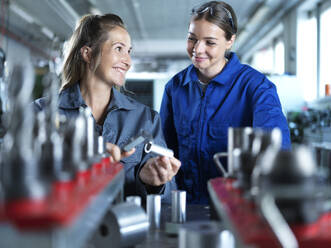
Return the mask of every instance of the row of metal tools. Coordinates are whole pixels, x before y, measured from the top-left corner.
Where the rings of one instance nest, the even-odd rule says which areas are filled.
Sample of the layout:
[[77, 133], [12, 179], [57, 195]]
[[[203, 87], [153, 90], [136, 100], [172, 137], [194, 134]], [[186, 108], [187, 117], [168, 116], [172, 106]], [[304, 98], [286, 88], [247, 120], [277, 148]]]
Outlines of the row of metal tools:
[[6, 200], [10, 200], [24, 198], [41, 198], [46, 196], [49, 192], [51, 184], [55, 181], [67, 181], [72, 180], [77, 172], [87, 170], [92, 163], [104, 156], [102, 137], [99, 137], [99, 144], [94, 137], [93, 119], [90, 110], [87, 108], [81, 110], [79, 115], [74, 120], [68, 120], [62, 119], [57, 113], [57, 99], [59, 83], [57, 76], [50, 73], [44, 81], [44, 88], [47, 93], [45, 110], [35, 113], [32, 103], [31, 96], [34, 85], [34, 82], [24, 74], [24, 68], [17, 66], [13, 68], [8, 86], [8, 111], [2, 121], [7, 128], [6, 133], [3, 139], [1, 153], [1, 180], [3, 188], [3, 195]]

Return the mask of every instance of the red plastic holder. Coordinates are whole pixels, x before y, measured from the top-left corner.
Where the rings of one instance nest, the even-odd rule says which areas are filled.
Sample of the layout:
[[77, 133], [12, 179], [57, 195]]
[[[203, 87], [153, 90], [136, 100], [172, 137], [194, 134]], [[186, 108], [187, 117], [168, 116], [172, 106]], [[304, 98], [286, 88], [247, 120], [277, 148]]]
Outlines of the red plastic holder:
[[107, 186], [123, 168], [122, 164], [118, 163], [110, 163], [109, 158], [105, 158], [98, 163], [93, 164], [91, 168], [86, 171], [77, 173], [76, 177], [74, 180], [66, 182], [57, 182], [53, 183], [51, 192], [47, 198], [41, 199], [23, 199], [2, 203], [0, 203], [0, 222], [6, 221], [12, 223], [17, 227], [21, 229], [40, 229], [59, 226], [66, 226], [72, 222], [89, 204], [92, 199], [98, 194], [104, 190]]
[[[280, 243], [268, 224], [260, 213], [258, 209], [253, 202], [243, 197], [242, 193], [238, 188], [233, 187], [234, 179], [218, 178], [209, 180], [209, 191], [212, 197], [213, 202], [216, 207], [216, 211], [222, 211], [221, 215], [226, 217], [244, 245], [252, 245], [255, 247], [269, 247], [267, 248], [281, 247]], [[331, 213], [325, 213], [315, 222], [307, 224], [298, 224], [290, 226], [298, 241], [300, 248], [313, 248], [317, 247], [322, 248], [327, 248], [331, 247]]]

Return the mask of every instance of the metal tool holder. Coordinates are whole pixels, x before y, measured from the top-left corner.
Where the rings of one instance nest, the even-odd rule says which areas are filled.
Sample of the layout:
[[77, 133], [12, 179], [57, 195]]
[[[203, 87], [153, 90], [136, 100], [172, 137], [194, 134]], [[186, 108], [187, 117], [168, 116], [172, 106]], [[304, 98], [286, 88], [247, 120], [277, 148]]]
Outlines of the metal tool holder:
[[105, 158], [99, 163], [94, 164], [91, 169], [83, 173], [78, 174], [74, 181], [66, 182], [55, 182], [53, 185], [53, 190], [45, 201], [28, 200], [20, 202], [13, 202], [9, 204], [2, 204], [0, 212], [0, 236], [8, 238], [0, 240], [0, 247], [11, 247], [13, 248], [25, 246], [30, 247], [57, 247], [61, 248], [72, 247], [82, 247], [95, 231], [101, 222], [107, 210], [118, 194], [120, 194], [124, 184], [124, 171], [121, 164], [110, 164], [109, 159]]
[[[36, 115], [31, 104], [31, 95], [33, 87], [33, 80], [26, 75], [23, 68], [15, 65], [10, 79], [8, 93], [9, 99], [8, 130], [4, 138], [3, 149], [1, 150], [0, 177], [0, 247], [14, 248], [23, 247], [66, 248], [76, 248], [83, 247], [99, 226], [111, 204], [121, 195], [124, 187], [125, 172], [121, 163], [110, 163], [109, 158], [105, 156], [103, 148], [97, 149], [97, 139], [93, 133], [93, 120], [89, 109], [82, 110], [75, 120], [67, 121], [65, 125], [57, 124], [57, 108], [58, 80], [55, 74], [50, 74], [45, 83], [47, 93], [45, 111]], [[104, 148], [104, 143], [100, 140], [99, 144]]]
[[[65, 183], [59, 183], [55, 185], [51, 197], [49, 197], [47, 202], [43, 202], [40, 206], [38, 202], [23, 202], [8, 206], [12, 208], [11, 212], [4, 211], [7, 207], [3, 205], [0, 224], [0, 236], [5, 238], [0, 239], [0, 247], [5, 247], [12, 248], [23, 247], [61, 248], [82, 247], [91, 237], [101, 222], [107, 210], [113, 201], [122, 189], [124, 182], [124, 171], [121, 164], [111, 164], [106, 160], [94, 165], [85, 175], [81, 175], [77, 177], [75, 182]], [[39, 207], [39, 212], [33, 211], [37, 207]]]
[[[273, 231], [268, 223], [259, 212], [258, 207], [251, 201], [244, 197], [241, 191], [233, 185], [235, 181], [234, 179], [216, 178], [209, 181], [208, 188], [211, 198], [217, 213], [224, 221], [236, 238], [236, 243], [240, 242], [240, 247], [245, 247], [249, 246], [256, 247], [282, 247], [276, 235]], [[318, 220], [312, 223], [289, 225], [299, 243], [299, 247], [307, 247], [311, 248], [316, 247], [330, 247], [331, 241], [330, 233], [331, 229], [331, 212], [323, 213]]]
[[[240, 247], [312, 247], [331, 247], [331, 238], [329, 234], [331, 230], [331, 213], [329, 209], [323, 209], [330, 196], [330, 186], [320, 179], [318, 169], [310, 150], [305, 146], [296, 146], [290, 151], [283, 150], [271, 145], [262, 152], [255, 153], [253, 149], [248, 155], [257, 155], [256, 159], [250, 160], [241, 153], [234, 156], [235, 160], [239, 163], [237, 177], [229, 178], [213, 178], [208, 183], [208, 191], [217, 214], [231, 231], [236, 239], [236, 244]], [[240, 173], [249, 173], [242, 168], [254, 166], [248, 175], [252, 179], [250, 184], [240, 184]], [[260, 139], [257, 135], [253, 140], [252, 148], [254, 148], [255, 140]]]

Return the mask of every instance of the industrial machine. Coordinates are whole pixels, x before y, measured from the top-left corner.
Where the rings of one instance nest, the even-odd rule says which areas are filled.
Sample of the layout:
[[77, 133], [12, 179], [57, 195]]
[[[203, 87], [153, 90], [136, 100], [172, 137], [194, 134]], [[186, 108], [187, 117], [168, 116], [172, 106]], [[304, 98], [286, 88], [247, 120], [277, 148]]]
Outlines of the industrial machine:
[[[7, 130], [1, 145], [0, 186], [0, 247], [15, 248], [13, 247], [73, 248], [84, 247], [88, 244], [92, 246], [99, 247], [108, 240], [100, 241], [99, 236], [109, 238], [107, 231], [111, 225], [112, 247], [119, 247], [124, 244], [131, 245], [142, 241], [148, 230], [148, 220], [144, 210], [138, 205], [123, 202], [123, 190], [125, 174], [122, 163], [111, 163], [104, 149], [105, 145], [102, 138], [95, 135], [91, 111], [87, 108], [81, 110], [79, 116], [73, 120], [65, 120], [57, 115], [57, 95], [59, 82], [55, 74], [50, 73], [44, 82], [47, 93], [47, 105], [44, 111], [37, 113], [33, 111], [30, 98], [34, 84], [24, 73], [24, 68], [17, 66], [13, 69], [8, 86], [9, 110], [3, 122]], [[133, 225], [135, 231], [127, 232]]]
[[331, 214], [329, 204], [330, 195], [329, 174], [316, 161], [316, 155], [311, 147], [301, 145], [293, 147], [291, 151], [280, 150], [281, 141], [278, 130], [274, 130], [270, 133], [250, 128], [229, 128], [228, 154], [215, 154], [215, 161], [220, 167], [221, 172], [226, 170], [219, 159], [223, 156], [228, 156], [226, 177], [209, 180], [208, 189], [216, 212], [233, 234], [239, 247], [329, 247], [331, 243], [330, 232], [330, 220]]

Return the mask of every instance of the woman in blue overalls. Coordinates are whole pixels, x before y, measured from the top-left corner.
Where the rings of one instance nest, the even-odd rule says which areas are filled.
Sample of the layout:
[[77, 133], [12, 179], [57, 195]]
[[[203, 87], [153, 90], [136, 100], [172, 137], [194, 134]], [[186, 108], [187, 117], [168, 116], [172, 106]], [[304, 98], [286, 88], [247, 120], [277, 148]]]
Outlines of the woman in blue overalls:
[[186, 190], [188, 201], [192, 203], [208, 203], [207, 181], [212, 178], [221, 176], [212, 159], [215, 152], [227, 151], [227, 133], [228, 127], [243, 127], [248, 126], [269, 129], [276, 127], [281, 129], [283, 137], [283, 148], [290, 148], [289, 130], [286, 119], [282, 111], [281, 104], [278, 97], [275, 85], [262, 74], [247, 65], [241, 64], [235, 53], [229, 52], [235, 41], [237, 30], [237, 18], [231, 6], [222, 1], [210, 1], [193, 10], [188, 32], [187, 45], [187, 51], [192, 64], [174, 76], [166, 85], [160, 112], [163, 131], [168, 147], [174, 150], [182, 163], [181, 169], [176, 176], [176, 181], [179, 189]]

